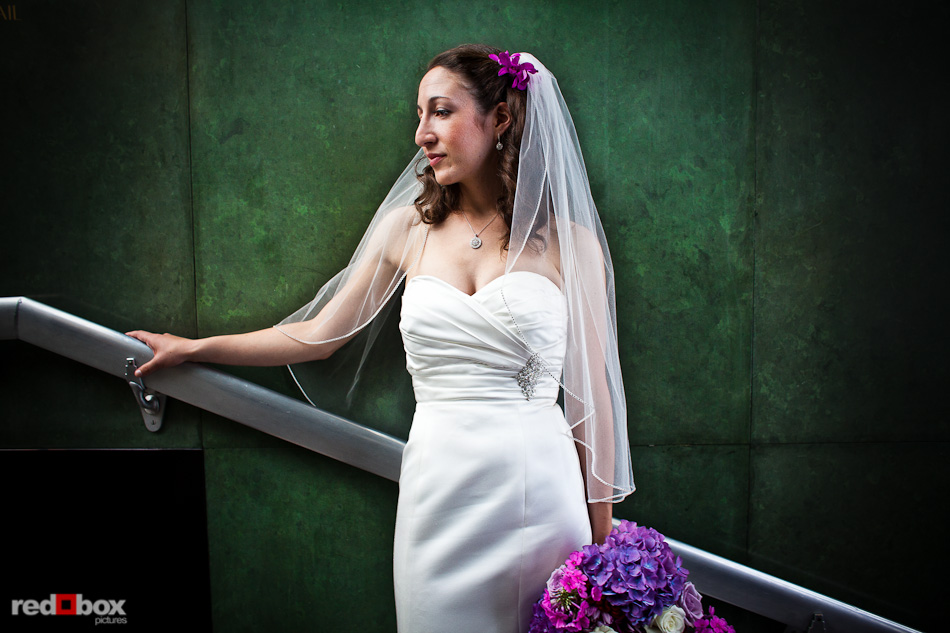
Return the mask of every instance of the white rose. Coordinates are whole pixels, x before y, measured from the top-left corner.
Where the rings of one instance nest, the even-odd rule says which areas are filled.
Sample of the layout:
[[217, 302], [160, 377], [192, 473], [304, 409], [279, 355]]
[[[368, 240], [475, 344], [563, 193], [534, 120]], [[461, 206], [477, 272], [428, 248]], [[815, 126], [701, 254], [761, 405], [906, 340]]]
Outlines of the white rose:
[[653, 622], [645, 628], [646, 633], [682, 633], [685, 629], [685, 611], [681, 608], [675, 605], [669, 607], [653, 620]]
[[618, 633], [613, 629], [606, 625], [600, 625], [594, 629], [593, 629], [592, 633]]

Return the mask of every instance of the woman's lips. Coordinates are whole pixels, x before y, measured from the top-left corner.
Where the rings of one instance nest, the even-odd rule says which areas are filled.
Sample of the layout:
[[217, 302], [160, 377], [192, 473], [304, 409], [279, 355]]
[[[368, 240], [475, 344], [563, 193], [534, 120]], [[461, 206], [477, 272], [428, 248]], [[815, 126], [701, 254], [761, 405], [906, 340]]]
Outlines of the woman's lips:
[[433, 166], [433, 167], [444, 158], [444, 155], [428, 155], [427, 157], [431, 166]]

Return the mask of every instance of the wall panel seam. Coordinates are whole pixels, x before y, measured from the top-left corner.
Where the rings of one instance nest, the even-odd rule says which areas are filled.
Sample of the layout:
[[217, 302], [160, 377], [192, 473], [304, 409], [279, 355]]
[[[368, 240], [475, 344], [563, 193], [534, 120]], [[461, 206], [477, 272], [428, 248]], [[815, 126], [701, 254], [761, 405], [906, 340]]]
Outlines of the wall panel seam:
[[750, 329], [749, 400], [747, 462], [748, 474], [745, 544], [746, 554], [750, 554], [751, 541], [754, 477], [753, 461], [754, 431], [756, 419], [755, 412], [755, 348], [757, 284], [757, 263], [756, 240], [759, 200], [758, 192], [759, 146], [759, 110], [758, 106], [760, 81], [760, 61], [759, 57], [760, 39], [760, 12], [759, 1], [755, 0], [753, 7], [752, 77], [753, 81], [751, 100], [752, 110], [750, 120], [752, 137], [753, 163], [750, 229], [751, 231], [751, 282]]
[[[191, 44], [191, 33], [189, 27], [189, 21], [188, 0], [183, 0], [184, 26], [185, 60], [187, 134], [188, 175], [189, 183], [189, 212], [192, 235], [193, 310], [193, 329], [195, 336], [199, 336], [198, 323], [198, 287], [197, 236], [195, 212], [193, 142], [192, 91], [192, 78], [190, 58]], [[198, 410], [198, 443], [201, 448], [205, 448], [203, 433], [204, 411]]]

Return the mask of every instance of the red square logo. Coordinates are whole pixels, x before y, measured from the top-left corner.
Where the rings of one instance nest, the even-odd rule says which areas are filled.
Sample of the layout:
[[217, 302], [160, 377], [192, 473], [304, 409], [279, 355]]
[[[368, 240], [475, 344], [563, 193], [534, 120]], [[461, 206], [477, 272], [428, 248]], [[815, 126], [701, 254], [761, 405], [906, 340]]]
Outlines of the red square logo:
[[56, 594], [55, 615], [77, 615], [76, 594]]

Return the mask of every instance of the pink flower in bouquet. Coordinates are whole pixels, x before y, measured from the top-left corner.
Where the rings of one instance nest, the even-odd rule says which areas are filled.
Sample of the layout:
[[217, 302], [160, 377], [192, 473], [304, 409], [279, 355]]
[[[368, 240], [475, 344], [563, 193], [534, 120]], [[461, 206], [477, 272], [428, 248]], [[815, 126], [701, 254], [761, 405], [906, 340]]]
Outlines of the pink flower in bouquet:
[[536, 633], [559, 632], [563, 631], [573, 633], [582, 632], [590, 626], [592, 616], [596, 615], [596, 610], [590, 605], [587, 578], [578, 567], [581, 557], [580, 552], [574, 552], [564, 564], [552, 573], [541, 601], [536, 605], [530, 631]]
[[709, 607], [709, 615], [705, 618], [697, 620], [695, 624], [695, 633], [735, 633], [735, 629], [722, 618], [715, 615], [715, 611], [713, 607]]

